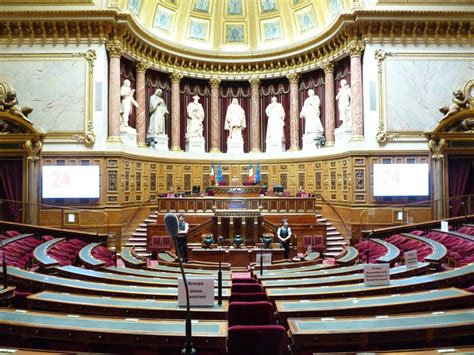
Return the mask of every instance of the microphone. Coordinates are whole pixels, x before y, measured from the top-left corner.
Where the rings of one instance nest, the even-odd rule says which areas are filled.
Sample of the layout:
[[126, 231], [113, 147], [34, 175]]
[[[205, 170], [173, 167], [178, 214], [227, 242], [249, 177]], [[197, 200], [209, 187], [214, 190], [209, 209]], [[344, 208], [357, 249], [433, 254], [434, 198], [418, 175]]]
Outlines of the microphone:
[[185, 289], [186, 301], [186, 309], [185, 332], [185, 348], [181, 352], [182, 355], [196, 355], [196, 350], [192, 346], [192, 332], [191, 319], [190, 304], [189, 291], [187, 282], [179, 249], [177, 240], [178, 232], [178, 219], [176, 215], [171, 213], [167, 213], [164, 218], [165, 227], [169, 235], [173, 238], [177, 255], [179, 261], [180, 269], [184, 284]]
[[4, 249], [4, 242], [2, 239], [1, 243], [2, 257], [3, 277], [3, 287], [5, 290], [8, 286], [8, 281], [7, 283], [8, 278], [7, 273], [7, 268], [6, 255]]

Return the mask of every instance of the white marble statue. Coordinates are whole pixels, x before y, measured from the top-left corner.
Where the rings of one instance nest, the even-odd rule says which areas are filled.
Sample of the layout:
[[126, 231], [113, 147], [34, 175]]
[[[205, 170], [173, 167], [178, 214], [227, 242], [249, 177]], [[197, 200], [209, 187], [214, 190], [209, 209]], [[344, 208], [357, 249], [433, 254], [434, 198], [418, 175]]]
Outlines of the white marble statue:
[[242, 131], [245, 127], [246, 129], [245, 113], [243, 109], [239, 104], [237, 98], [233, 98], [231, 103], [227, 109], [225, 121], [225, 125], [224, 129], [229, 131], [229, 135], [228, 140], [242, 140]]
[[125, 78], [120, 89], [121, 103], [120, 107], [121, 121], [121, 129], [124, 129], [128, 127], [128, 122], [129, 118], [132, 108], [132, 103], [138, 109], [138, 104], [134, 98], [135, 89], [132, 89], [130, 80], [126, 79]]
[[187, 121], [186, 138], [197, 137], [203, 137], [203, 131], [204, 111], [203, 107], [201, 103], [199, 103], [199, 96], [193, 96], [193, 101], [188, 104], [187, 109]]
[[337, 102], [338, 100], [338, 106], [339, 120], [342, 121], [341, 127], [351, 128], [351, 89], [346, 80], [342, 79], [340, 82], [340, 88], [336, 97]]
[[305, 134], [321, 134], [324, 130], [320, 118], [320, 101], [319, 97], [315, 94], [313, 89], [308, 89], [308, 97], [305, 99], [304, 104], [300, 113], [300, 117], [305, 119]]
[[268, 118], [267, 125], [266, 140], [270, 140], [281, 141], [284, 136], [284, 131], [283, 131], [285, 123], [285, 112], [282, 104], [277, 102], [277, 98], [272, 96], [271, 102], [266, 108], [265, 112]]
[[150, 121], [148, 131], [148, 137], [152, 138], [158, 135], [165, 135], [165, 115], [169, 113], [167, 108], [165, 102], [162, 97], [162, 89], [156, 89], [155, 94], [150, 97], [150, 107], [149, 105]]

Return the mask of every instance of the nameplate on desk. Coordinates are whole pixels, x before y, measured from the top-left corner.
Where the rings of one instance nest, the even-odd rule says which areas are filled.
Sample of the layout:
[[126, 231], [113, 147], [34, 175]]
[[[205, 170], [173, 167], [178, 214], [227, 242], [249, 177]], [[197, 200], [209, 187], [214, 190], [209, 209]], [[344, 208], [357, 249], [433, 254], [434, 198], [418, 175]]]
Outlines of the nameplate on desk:
[[406, 252], [403, 255], [405, 261], [405, 265], [407, 269], [417, 268], [417, 250], [411, 250]]
[[[214, 305], [214, 279], [209, 277], [187, 277], [186, 279], [187, 281], [189, 294], [190, 306], [200, 306], [205, 307]], [[184, 282], [181, 276], [178, 279], [178, 306], [186, 306], [186, 294]]]
[[263, 265], [271, 265], [272, 261], [272, 253], [257, 253], [256, 256], [256, 264], [257, 266], [260, 265], [262, 258]]
[[446, 232], [450, 231], [449, 230], [449, 222], [444, 220], [441, 221], [441, 226], [440, 226], [441, 231]]
[[390, 279], [389, 266], [391, 266], [388, 263], [384, 264], [369, 264], [364, 266], [364, 282], [365, 286], [384, 286], [390, 284]]

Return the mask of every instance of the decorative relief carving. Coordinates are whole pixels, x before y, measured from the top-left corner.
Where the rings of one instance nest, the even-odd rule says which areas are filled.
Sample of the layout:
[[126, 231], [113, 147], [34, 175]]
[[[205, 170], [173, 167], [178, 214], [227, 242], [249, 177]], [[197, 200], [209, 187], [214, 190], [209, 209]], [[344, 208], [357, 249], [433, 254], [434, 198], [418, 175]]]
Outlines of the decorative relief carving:
[[356, 39], [350, 41], [347, 47], [347, 50], [351, 57], [360, 57], [365, 47], [365, 45], [363, 41]]
[[210, 87], [215, 89], [218, 89], [220, 85], [221, 81], [221, 79], [217, 77], [212, 77], [211, 79], [210, 77], [209, 83]]
[[171, 73], [170, 78], [170, 79], [172, 83], [179, 83], [183, 77], [183, 74], [175, 71], [176, 72]]
[[109, 170], [107, 174], [108, 174], [107, 179], [107, 191], [110, 192], [117, 192], [118, 190], [118, 184], [117, 186], [118, 178], [118, 171], [116, 170]]
[[116, 159], [107, 159], [107, 166], [110, 167], [118, 167], [118, 160]]
[[25, 146], [27, 153], [27, 159], [35, 164], [40, 159], [40, 155], [43, 145], [42, 141], [31, 139], [33, 140], [28, 140], [25, 142]]
[[438, 139], [434, 138], [429, 140], [428, 145], [431, 152], [431, 155], [432, 159], [437, 160], [443, 159], [444, 157], [443, 153], [446, 143], [445, 139]]
[[396, 55], [396, 53], [392, 52], [386, 52], [382, 49], [377, 49], [374, 54], [374, 57], [377, 62], [377, 67], [378, 73], [381, 73], [383, 68], [383, 63], [387, 57]]
[[90, 49], [85, 52], [77, 52], [72, 54], [73, 57], [80, 57], [85, 59], [88, 63], [88, 69], [90, 74], [93, 74], [94, 67], [95, 63], [95, 61], [97, 58], [96, 51], [91, 49]]
[[287, 75], [287, 77], [289, 81], [290, 84], [298, 84], [299, 80], [299, 74], [297, 73], [291, 73]]
[[306, 185], [305, 178], [306, 174], [304, 173], [298, 173], [298, 188], [302, 188], [304, 189]]
[[322, 179], [321, 172], [316, 172], [315, 175], [315, 189], [317, 190], [321, 190], [322, 188]]
[[149, 63], [144, 60], [140, 60], [136, 65], [136, 72], [146, 72], [146, 70], [150, 68], [150, 63]]
[[106, 42], [106, 49], [109, 54], [110, 57], [121, 57], [124, 53], [125, 51], [124, 46], [122, 40], [115, 38]]
[[334, 73], [334, 66], [333, 62], [331, 62], [327, 61], [322, 64], [321, 67], [326, 74], [333, 73]]
[[173, 175], [171, 174], [166, 174], [166, 190], [169, 191], [173, 191]]
[[330, 188], [331, 190], [335, 190], [336, 188], [336, 173], [335, 171], [331, 171], [330, 174]]
[[157, 189], [157, 174], [153, 172], [151, 172], [150, 175], [150, 191], [156, 191]]
[[131, 172], [127, 171], [125, 173], [125, 181], [124, 179], [125, 185], [125, 191], [128, 192], [130, 191], [130, 173]]
[[355, 190], [358, 191], [365, 191], [365, 170], [363, 169], [355, 169]]
[[191, 174], [184, 174], [184, 190], [187, 191], [191, 191], [192, 187], [191, 178], [192, 178]]
[[136, 172], [136, 189], [134, 189], [138, 192], [141, 191], [142, 187], [142, 176], [141, 172]]

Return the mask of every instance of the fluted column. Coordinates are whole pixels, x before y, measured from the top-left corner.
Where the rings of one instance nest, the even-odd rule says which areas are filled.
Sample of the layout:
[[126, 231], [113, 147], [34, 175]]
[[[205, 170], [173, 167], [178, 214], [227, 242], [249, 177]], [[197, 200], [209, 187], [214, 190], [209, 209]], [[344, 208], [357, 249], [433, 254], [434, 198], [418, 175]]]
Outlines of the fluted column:
[[171, 147], [170, 151], [181, 151], [180, 142], [180, 107], [179, 88], [180, 80], [182, 79], [183, 75], [179, 73], [175, 72], [170, 75], [171, 83]]
[[219, 87], [221, 80], [218, 78], [211, 78], [209, 83], [211, 88], [211, 105], [210, 109], [211, 113], [210, 122], [210, 152], [220, 152], [220, 145], [219, 138], [221, 134], [220, 129], [220, 120], [218, 107], [219, 101]]
[[325, 116], [326, 146], [330, 146], [334, 145], [335, 139], [334, 133], [335, 131], [335, 101], [334, 78], [334, 64], [331, 62], [325, 62], [322, 67], [324, 71], [325, 75]]
[[352, 94], [351, 102], [352, 122], [353, 138], [363, 138], [363, 96], [362, 77], [361, 56], [364, 46], [362, 42], [358, 40], [355, 40], [350, 43], [349, 47], [351, 71], [351, 96]]
[[121, 142], [120, 133], [120, 104], [121, 100], [120, 93], [120, 58], [124, 51], [122, 42], [116, 38], [107, 42], [106, 46], [109, 56], [109, 78], [108, 123], [108, 142]]
[[146, 137], [146, 128], [145, 107], [146, 103], [145, 102], [145, 73], [149, 66], [144, 62], [139, 62], [136, 66], [136, 97], [138, 105], [137, 112], [136, 120], [137, 142], [138, 147], [146, 147], [145, 141]]
[[295, 151], [300, 150], [299, 141], [299, 118], [298, 95], [298, 90], [299, 76], [296, 72], [288, 75], [290, 86], [290, 150]]
[[251, 78], [249, 80], [251, 87], [251, 108], [250, 125], [251, 129], [250, 133], [251, 141], [251, 147], [250, 152], [260, 152], [260, 129], [259, 106], [259, 96], [260, 80], [257, 78]]

